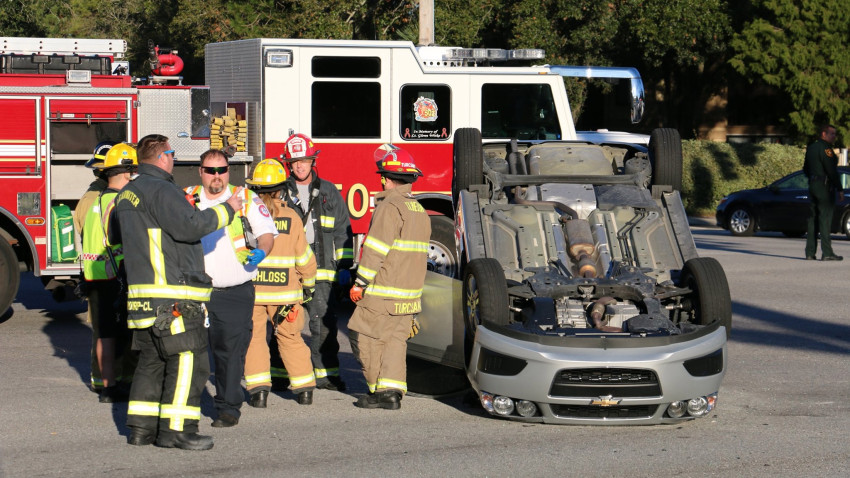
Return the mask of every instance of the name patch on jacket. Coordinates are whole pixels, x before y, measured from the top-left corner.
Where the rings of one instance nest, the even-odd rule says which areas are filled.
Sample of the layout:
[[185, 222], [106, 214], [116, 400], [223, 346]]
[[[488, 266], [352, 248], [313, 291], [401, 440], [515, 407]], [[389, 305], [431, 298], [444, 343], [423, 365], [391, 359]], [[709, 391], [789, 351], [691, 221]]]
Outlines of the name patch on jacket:
[[289, 274], [289, 270], [274, 270], [260, 269], [253, 281], [255, 285], [278, 286], [283, 286], [288, 285]]
[[277, 229], [279, 233], [286, 234], [290, 233], [291, 222], [291, 218], [287, 217], [283, 217], [279, 218], [275, 218], [274, 222]]
[[412, 202], [405, 202], [406, 207], [410, 210], [414, 212], [424, 213], [425, 211], [423, 207], [422, 207], [420, 203], [411, 201]]
[[421, 312], [421, 302], [413, 302], [411, 303], [395, 303], [395, 314], [401, 314], [406, 315], [413, 314]]
[[131, 191], [124, 190], [120, 193], [117, 199], [116, 204], [117, 204], [123, 201], [128, 201], [134, 206], [132, 207], [137, 207], [140, 201], [138, 197]]

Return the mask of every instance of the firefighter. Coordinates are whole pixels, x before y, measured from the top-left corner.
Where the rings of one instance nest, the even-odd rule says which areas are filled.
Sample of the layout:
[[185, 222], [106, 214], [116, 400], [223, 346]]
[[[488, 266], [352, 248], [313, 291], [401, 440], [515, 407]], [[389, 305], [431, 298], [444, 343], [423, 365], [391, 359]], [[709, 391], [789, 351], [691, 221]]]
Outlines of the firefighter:
[[256, 194], [247, 189], [231, 186], [227, 156], [222, 150], [212, 149], [201, 154], [199, 172], [202, 185], [186, 188], [187, 193], [198, 197], [198, 207], [203, 210], [216, 206], [236, 194], [243, 195], [244, 207], [237, 212], [237, 218], [226, 228], [212, 232], [202, 238], [206, 272], [212, 279], [213, 289], [208, 306], [210, 318], [210, 349], [215, 367], [214, 380], [216, 390], [214, 401], [218, 416], [212, 423], [212, 427], [231, 427], [236, 425], [241, 415], [240, 409], [245, 397], [241, 383], [244, 373], [246, 356], [253, 329], [252, 315], [255, 299], [255, 290], [252, 281], [257, 274], [257, 265], [271, 252], [277, 230], [268, 210]]
[[[107, 182], [103, 175], [102, 166], [108, 151], [116, 143], [108, 142], [101, 142], [95, 147], [92, 158], [85, 163], [86, 167], [91, 168], [95, 178], [90, 184], [87, 190], [79, 200], [74, 211], [74, 228], [82, 234], [86, 216], [99, 195], [107, 186]], [[90, 375], [90, 389], [99, 395], [102, 391], [103, 385], [99, 362], [97, 356], [97, 347], [98, 331], [96, 326], [92, 323], [92, 343], [90, 357], [91, 370]], [[91, 323], [91, 304], [89, 303], [87, 314], [87, 322]]]
[[260, 263], [258, 274], [254, 279], [256, 295], [253, 313], [253, 335], [247, 353], [245, 368], [245, 379], [250, 398], [249, 405], [258, 408], [266, 408], [268, 392], [271, 388], [270, 357], [267, 335], [267, 323], [271, 319], [281, 361], [289, 375], [290, 388], [296, 395], [298, 404], [310, 405], [316, 383], [310, 358], [310, 350], [300, 335], [306, 321], [301, 303], [312, 294], [312, 290], [315, 286], [316, 264], [315, 256], [307, 243], [303, 226], [296, 212], [282, 204], [281, 195], [286, 175], [283, 165], [275, 159], [265, 159], [256, 166], [251, 179], [246, 180], [252, 190], [259, 195], [274, 220], [278, 233], [269, 256]]
[[292, 134], [285, 143], [283, 157], [289, 168], [284, 197], [287, 205], [297, 212], [305, 228], [307, 240], [315, 254], [318, 267], [315, 292], [311, 301], [304, 306], [309, 316], [311, 358], [317, 382], [317, 388], [344, 391], [346, 386], [340, 377], [339, 368], [336, 307], [340, 287], [348, 288], [351, 278], [350, 269], [353, 263], [352, 234], [348, 211], [340, 193], [333, 183], [320, 178], [314, 167], [319, 153], [310, 138], [301, 134]]
[[430, 235], [430, 221], [427, 213], [411, 194], [412, 184], [422, 174], [408, 152], [386, 143], [375, 151], [376, 162], [384, 191], [375, 195], [376, 205], [367, 236], [363, 244], [361, 259], [356, 275], [355, 284], [350, 291], [350, 298], [357, 306], [349, 322], [349, 336], [352, 349], [362, 368], [370, 392], [357, 400], [356, 406], [363, 408], [399, 409], [401, 400], [407, 389], [406, 376], [406, 341], [418, 331], [417, 314], [421, 312], [421, 299], [425, 276]]
[[174, 152], [165, 136], [155, 134], [142, 137], [137, 147], [139, 161], [138, 174], [117, 196], [108, 237], [114, 243], [119, 238], [123, 246], [128, 288], [128, 327], [134, 330], [133, 346], [140, 354], [131, 389], [126, 424], [132, 430], [127, 442], [132, 445], [147, 445], [156, 441], [157, 446], [206, 451], [214, 446], [212, 437], [197, 434], [201, 399], [209, 373], [207, 321], [203, 303], [209, 301], [212, 285], [210, 278], [204, 271], [204, 258], [201, 238], [228, 225], [242, 207], [241, 195], [236, 194], [225, 202], [201, 211], [189, 202], [173, 178]]
[[99, 193], [86, 215], [82, 235], [82, 252], [80, 256], [88, 299], [98, 369], [101, 375], [102, 387], [99, 398], [100, 403], [126, 402], [129, 389], [117, 386], [117, 376], [122, 364], [127, 363], [127, 375], [131, 375], [133, 362], [129, 348], [126, 320], [126, 299], [123, 281], [119, 276], [119, 270], [123, 255], [121, 244], [110, 244], [106, 237], [109, 216], [115, 196], [130, 180], [131, 175], [135, 173], [138, 163], [135, 149], [123, 142], [110, 148], [101, 162], [96, 167], [107, 181], [107, 187]]

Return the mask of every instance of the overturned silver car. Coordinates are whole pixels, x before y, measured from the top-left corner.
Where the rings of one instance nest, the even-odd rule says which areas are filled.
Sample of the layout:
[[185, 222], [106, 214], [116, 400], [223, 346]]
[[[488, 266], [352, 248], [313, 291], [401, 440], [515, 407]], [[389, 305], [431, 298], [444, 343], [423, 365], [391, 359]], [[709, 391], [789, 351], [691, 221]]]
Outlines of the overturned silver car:
[[409, 343], [409, 357], [463, 368], [483, 407], [493, 415], [522, 421], [569, 424], [641, 424], [674, 423], [705, 416], [714, 409], [726, 365], [726, 341], [731, 328], [731, 300], [725, 273], [716, 259], [698, 256], [678, 190], [681, 185], [681, 143], [677, 131], [662, 128], [651, 133], [649, 145], [552, 141], [483, 143], [476, 129], [459, 129], [455, 141], [455, 173], [456, 234], [461, 281], [429, 274], [421, 321], [423, 332]]

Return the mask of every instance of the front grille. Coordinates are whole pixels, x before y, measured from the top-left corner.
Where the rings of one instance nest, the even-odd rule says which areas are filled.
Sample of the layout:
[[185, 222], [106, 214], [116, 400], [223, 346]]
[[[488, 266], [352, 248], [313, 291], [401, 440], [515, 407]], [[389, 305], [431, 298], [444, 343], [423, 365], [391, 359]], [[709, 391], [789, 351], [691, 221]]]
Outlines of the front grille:
[[636, 419], [653, 417], [660, 405], [654, 404], [652, 405], [643, 405], [625, 406], [605, 407], [586, 405], [551, 405], [552, 413], [556, 416], [562, 418], [614, 419], [624, 419], [629, 418]]
[[551, 397], [578, 398], [595, 398], [610, 395], [615, 398], [628, 397], [652, 397], [661, 396], [661, 389], [656, 373], [651, 370], [612, 368], [614, 369], [567, 369], [559, 371], [555, 376], [550, 391]]

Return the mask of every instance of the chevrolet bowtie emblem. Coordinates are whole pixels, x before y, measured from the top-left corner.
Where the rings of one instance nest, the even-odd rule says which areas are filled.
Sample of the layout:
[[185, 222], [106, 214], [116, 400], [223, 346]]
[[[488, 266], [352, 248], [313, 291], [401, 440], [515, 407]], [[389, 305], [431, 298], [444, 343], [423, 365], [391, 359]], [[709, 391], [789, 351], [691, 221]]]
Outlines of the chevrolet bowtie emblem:
[[591, 401], [591, 405], [595, 405], [603, 407], [618, 405], [622, 401], [619, 399], [613, 399], [613, 395], [609, 395], [605, 396], [601, 396], [597, 399]]

